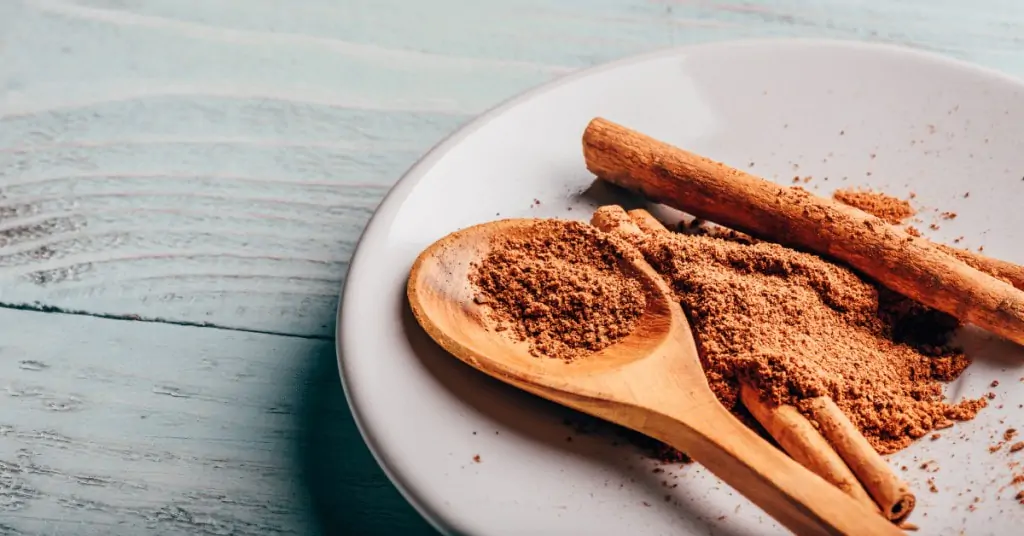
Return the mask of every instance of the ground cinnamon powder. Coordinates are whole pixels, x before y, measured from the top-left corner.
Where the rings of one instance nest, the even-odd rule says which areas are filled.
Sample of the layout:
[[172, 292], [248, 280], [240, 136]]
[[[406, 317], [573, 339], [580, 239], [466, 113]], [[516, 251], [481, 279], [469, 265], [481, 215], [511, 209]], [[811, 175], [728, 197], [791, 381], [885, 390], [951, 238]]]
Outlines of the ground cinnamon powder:
[[862, 210], [878, 217], [892, 224], [898, 224], [917, 213], [908, 201], [902, 200], [883, 193], [864, 190], [849, 190], [839, 190], [833, 193], [833, 198], [842, 203]]
[[628, 245], [584, 223], [572, 222], [542, 221], [522, 232], [502, 235], [491, 244], [491, 250], [480, 263], [471, 269], [470, 278], [479, 291], [474, 300], [488, 306], [497, 331], [509, 331], [514, 338], [528, 342], [532, 354], [570, 361], [603, 349], [631, 332], [647, 304], [640, 281], [626, 276], [620, 265], [625, 257], [637, 254]]
[[876, 287], [846, 268], [811, 255], [766, 242], [746, 243], [713, 236], [690, 236], [677, 233], [659, 232], [629, 239], [653, 267], [669, 282], [690, 320], [710, 385], [725, 406], [741, 412], [738, 396], [739, 380], [751, 381], [770, 401], [797, 405], [810, 397], [830, 396], [881, 453], [899, 450], [934, 429], [948, 426], [951, 420], [970, 419], [986, 402], [982, 399], [952, 404], [944, 401], [941, 382], [953, 380], [969, 363], [961, 353], [944, 348], [955, 320]]
[[949, 426], [952, 420], [970, 420], [986, 403], [985, 399], [945, 402], [941, 383], [955, 379], [969, 363], [965, 355], [946, 346], [956, 320], [877, 286], [840, 265], [772, 243], [746, 240], [743, 236], [690, 235], [666, 231], [627, 236], [609, 235], [583, 223], [541, 222], [533, 232], [503, 237], [493, 242], [491, 252], [471, 270], [471, 279], [478, 289], [477, 302], [489, 305], [495, 329], [528, 342], [533, 354], [573, 361], [606, 347], [632, 331], [647, 304], [639, 282], [622, 275], [619, 265], [628, 256], [641, 254], [669, 284], [690, 320], [710, 386], [725, 406], [742, 415], [737, 389], [741, 380], [752, 383], [766, 399], [804, 409], [802, 401], [817, 396], [830, 396], [880, 453], [895, 452], [935, 429]]

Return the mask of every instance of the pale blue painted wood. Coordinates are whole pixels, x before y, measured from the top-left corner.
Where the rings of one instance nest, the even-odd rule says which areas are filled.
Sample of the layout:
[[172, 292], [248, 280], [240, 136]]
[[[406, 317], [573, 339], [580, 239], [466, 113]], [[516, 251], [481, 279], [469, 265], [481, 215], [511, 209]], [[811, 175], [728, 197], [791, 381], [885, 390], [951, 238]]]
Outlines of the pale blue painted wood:
[[348, 413], [337, 375], [333, 342], [220, 330], [0, 309], [0, 397], [4, 407], [0, 420], [0, 534], [233, 534], [244, 535], [336, 533], [425, 532], [427, 527], [398, 496], [363, 445]]
[[509, 0], [505, 2], [369, 0], [225, 0], [183, 3], [175, 0], [12, 0], [3, 2], [0, 101], [0, 302], [289, 334], [330, 336], [338, 287], [362, 227], [385, 192], [423, 152], [469, 117], [520, 91], [571, 70], [652, 48], [718, 39], [790, 35], [883, 40], [926, 48], [1024, 74], [1020, 45], [1024, 4], [1010, 0], [963, 1], [666, 1]]
[[[0, 423], [0, 534], [268, 534], [425, 532], [425, 527], [377, 469], [353, 427], [338, 386], [331, 338], [337, 294], [357, 237], [382, 196], [421, 153], [474, 115], [506, 98], [566, 72], [653, 48], [736, 38], [792, 36], [874, 40], [927, 49], [1024, 76], [1024, 4], [1016, 0], [508, 0], [493, 2], [468, 0], [5, 0], [0, 3], [0, 393], [6, 404]], [[217, 329], [98, 319], [60, 311], [230, 328]], [[9, 309], [25, 305], [57, 312], [46, 314]]]

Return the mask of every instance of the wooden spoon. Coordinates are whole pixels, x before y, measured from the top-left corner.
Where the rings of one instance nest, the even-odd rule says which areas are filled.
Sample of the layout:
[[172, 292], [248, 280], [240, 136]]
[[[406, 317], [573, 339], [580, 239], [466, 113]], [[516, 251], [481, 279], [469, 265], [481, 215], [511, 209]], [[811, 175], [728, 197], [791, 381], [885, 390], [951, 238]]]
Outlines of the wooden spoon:
[[414, 316], [431, 337], [454, 356], [485, 373], [534, 394], [651, 436], [691, 456], [796, 534], [903, 534], [898, 528], [797, 463], [743, 425], [720, 404], [707, 383], [687, 320], [662, 279], [642, 260], [622, 262], [623, 273], [641, 282], [649, 304], [634, 332], [601, 351], [571, 362], [531, 355], [527, 344], [490, 329], [485, 309], [473, 301], [475, 292], [469, 281], [470, 265], [486, 257], [493, 237], [508, 232], [526, 233], [540, 220], [520, 219], [487, 223], [450, 234], [427, 248], [414, 262], [406, 289]]

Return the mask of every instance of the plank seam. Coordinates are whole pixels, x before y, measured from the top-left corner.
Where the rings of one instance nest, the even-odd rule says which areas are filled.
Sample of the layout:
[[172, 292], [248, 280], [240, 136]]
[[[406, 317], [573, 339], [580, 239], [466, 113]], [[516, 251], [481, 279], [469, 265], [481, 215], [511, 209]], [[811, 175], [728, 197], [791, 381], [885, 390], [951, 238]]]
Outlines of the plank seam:
[[334, 336], [318, 335], [309, 335], [227, 326], [209, 322], [193, 322], [167, 319], [155, 317], [145, 317], [134, 314], [119, 314], [97, 313], [81, 310], [70, 309], [44, 304], [40, 302], [28, 303], [8, 303], [0, 302], [0, 309], [4, 309], [37, 312], [51, 314], [59, 314], [81, 316], [111, 320], [131, 322], [154, 323], [188, 327], [209, 328], [230, 331], [315, 340], [334, 341]]

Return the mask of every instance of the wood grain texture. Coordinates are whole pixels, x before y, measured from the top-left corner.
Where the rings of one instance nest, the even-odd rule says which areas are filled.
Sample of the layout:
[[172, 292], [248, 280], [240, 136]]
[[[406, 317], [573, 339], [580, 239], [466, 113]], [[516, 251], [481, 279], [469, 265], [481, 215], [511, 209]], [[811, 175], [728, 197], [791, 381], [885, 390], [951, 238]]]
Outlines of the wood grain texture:
[[843, 0], [507, 0], [502, 2], [382, 0], [8, 0], [0, 2], [0, 307], [22, 307], [297, 335], [286, 337], [0, 309], [0, 395], [8, 402], [0, 424], [0, 534], [269, 534], [422, 532], [425, 528], [376, 467], [354, 430], [338, 386], [331, 342], [337, 292], [361, 229], [388, 188], [419, 155], [475, 114], [529, 87], [582, 67], [659, 47], [734, 38], [788, 36], [878, 40], [928, 49], [1024, 76], [1024, 4], [1013, 0], [916, 0], [847, 2]]
[[337, 374], [333, 343], [326, 341], [219, 330], [0, 309], [0, 397], [5, 405], [0, 421], [0, 534], [253, 534], [368, 533], [371, 529], [399, 533], [424, 533], [426, 528], [382, 475], [362, 443], [347, 411]]
[[930, 49], [1023, 74], [1024, 63], [1015, 52], [1024, 34], [1024, 5], [1010, 0], [989, 0], [968, 6], [955, 0], [884, 2], [803, 1], [627, 0], [602, 2], [518, 0], [496, 3], [450, 0], [426, 3], [397, 0], [218, 1], [183, 4], [173, 0], [10, 0], [0, 8], [0, 303], [289, 334], [330, 336], [338, 286], [360, 231], [385, 192], [420, 154], [473, 115], [520, 91], [571, 70], [658, 47], [719, 39], [787, 35], [881, 40]]

